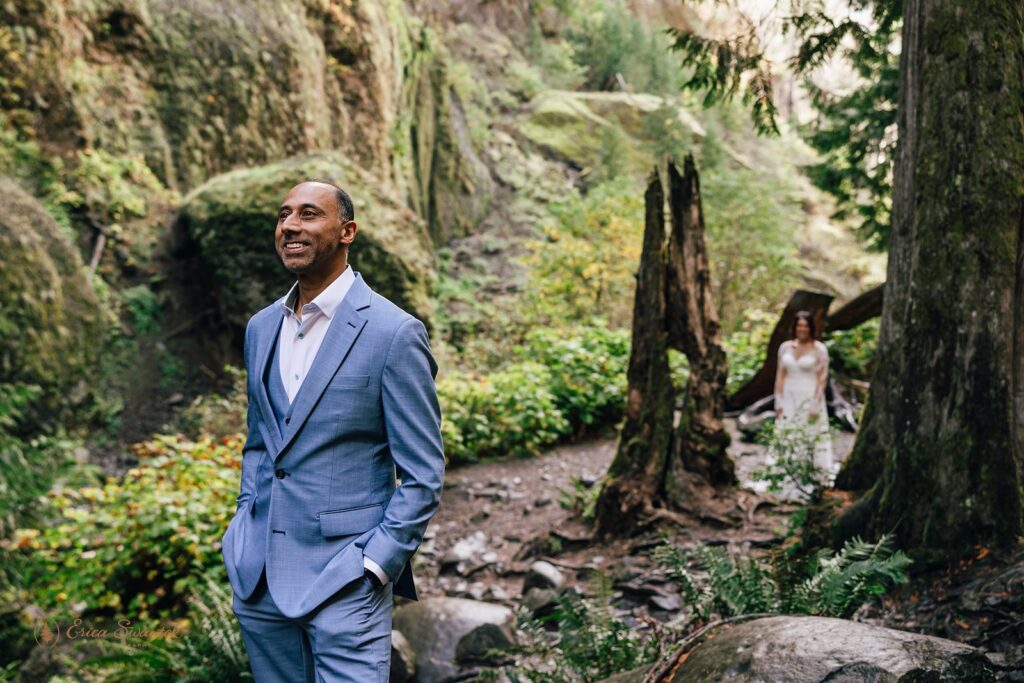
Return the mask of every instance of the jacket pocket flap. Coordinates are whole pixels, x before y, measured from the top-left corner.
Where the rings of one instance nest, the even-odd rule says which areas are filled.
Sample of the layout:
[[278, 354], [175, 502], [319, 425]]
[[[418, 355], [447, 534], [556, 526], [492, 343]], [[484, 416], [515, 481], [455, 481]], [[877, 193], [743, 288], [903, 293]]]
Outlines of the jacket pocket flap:
[[318, 513], [322, 537], [343, 535], [359, 534], [369, 530], [378, 525], [383, 517], [384, 513], [382, 503], [332, 511], [326, 511]]

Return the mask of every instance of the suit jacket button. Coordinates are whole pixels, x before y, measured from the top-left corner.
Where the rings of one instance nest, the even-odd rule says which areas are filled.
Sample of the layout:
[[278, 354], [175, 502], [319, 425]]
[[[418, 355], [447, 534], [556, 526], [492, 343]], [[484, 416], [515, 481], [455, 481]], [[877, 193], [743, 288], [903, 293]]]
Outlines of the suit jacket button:
[[290, 424], [290, 417], [286, 417], [285, 420], [285, 425]]
[[276, 477], [280, 479], [284, 479], [286, 475], [286, 471], [282, 468], [278, 468], [275, 473]]

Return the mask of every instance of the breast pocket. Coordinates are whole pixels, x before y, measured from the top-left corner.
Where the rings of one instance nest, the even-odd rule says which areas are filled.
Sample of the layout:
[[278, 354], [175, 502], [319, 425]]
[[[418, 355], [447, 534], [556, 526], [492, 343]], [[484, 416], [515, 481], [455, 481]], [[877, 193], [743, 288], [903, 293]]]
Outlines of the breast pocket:
[[339, 388], [356, 389], [365, 388], [369, 386], [370, 375], [366, 374], [353, 374], [349, 375], [345, 375], [336, 375], [329, 385], [329, 388]]
[[321, 402], [327, 409], [322, 411], [321, 418], [336, 423], [341, 419], [341, 426], [358, 429], [366, 428], [380, 417], [382, 412], [379, 384], [372, 381], [370, 374], [338, 374], [332, 378], [324, 393]]

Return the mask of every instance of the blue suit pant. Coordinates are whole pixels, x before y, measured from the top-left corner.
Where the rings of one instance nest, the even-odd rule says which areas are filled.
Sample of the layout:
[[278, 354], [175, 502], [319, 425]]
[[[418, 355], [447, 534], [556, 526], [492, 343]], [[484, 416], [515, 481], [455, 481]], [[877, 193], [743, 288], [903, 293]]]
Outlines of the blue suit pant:
[[281, 614], [271, 596], [264, 569], [254, 593], [247, 601], [234, 597], [233, 610], [239, 622], [256, 683], [388, 683], [390, 673], [393, 581], [378, 589], [366, 576], [350, 582], [310, 613], [298, 619], [291, 619]]

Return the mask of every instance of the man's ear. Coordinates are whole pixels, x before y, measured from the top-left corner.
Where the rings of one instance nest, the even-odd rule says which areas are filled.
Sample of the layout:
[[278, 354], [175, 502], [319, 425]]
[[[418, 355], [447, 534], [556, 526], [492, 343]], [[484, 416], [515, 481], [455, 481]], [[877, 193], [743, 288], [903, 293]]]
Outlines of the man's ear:
[[341, 236], [339, 241], [343, 244], [351, 244], [355, 237], [358, 226], [354, 220], [344, 221], [342, 225]]

